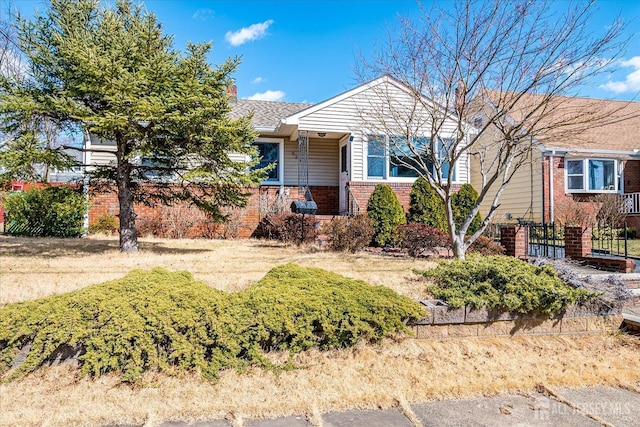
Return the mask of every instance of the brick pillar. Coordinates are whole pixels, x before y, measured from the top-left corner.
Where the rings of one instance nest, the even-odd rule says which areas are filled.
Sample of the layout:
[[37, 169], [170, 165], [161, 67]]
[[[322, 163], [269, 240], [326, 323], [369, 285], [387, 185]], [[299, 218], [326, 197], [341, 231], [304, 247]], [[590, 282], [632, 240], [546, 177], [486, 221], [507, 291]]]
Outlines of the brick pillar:
[[583, 227], [580, 226], [574, 227], [565, 226], [565, 256], [568, 258], [574, 258], [578, 259], [590, 256], [592, 251], [591, 232], [591, 226]]
[[519, 258], [524, 258], [528, 256], [527, 238], [528, 238], [528, 226], [512, 225], [508, 225], [500, 228], [501, 236], [501, 244], [505, 249], [505, 255], [512, 256]]

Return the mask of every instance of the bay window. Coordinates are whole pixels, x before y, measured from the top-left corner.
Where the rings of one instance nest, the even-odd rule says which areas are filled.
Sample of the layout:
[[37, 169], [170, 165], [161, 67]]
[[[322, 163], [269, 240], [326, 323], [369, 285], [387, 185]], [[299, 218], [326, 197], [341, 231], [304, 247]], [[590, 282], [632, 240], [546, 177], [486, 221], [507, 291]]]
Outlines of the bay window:
[[574, 159], [566, 160], [565, 164], [566, 176], [566, 184], [567, 192], [616, 192], [618, 188], [617, 171], [617, 161], [613, 159], [599, 159], [589, 158], [587, 159]]

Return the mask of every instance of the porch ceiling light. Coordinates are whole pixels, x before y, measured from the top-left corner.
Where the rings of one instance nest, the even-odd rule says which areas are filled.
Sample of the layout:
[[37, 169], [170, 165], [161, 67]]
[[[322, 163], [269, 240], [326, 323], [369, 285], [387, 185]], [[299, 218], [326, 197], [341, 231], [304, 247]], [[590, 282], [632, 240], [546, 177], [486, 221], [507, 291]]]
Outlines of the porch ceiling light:
[[319, 132], [317, 133], [319, 137], [324, 137], [326, 136], [326, 132]]

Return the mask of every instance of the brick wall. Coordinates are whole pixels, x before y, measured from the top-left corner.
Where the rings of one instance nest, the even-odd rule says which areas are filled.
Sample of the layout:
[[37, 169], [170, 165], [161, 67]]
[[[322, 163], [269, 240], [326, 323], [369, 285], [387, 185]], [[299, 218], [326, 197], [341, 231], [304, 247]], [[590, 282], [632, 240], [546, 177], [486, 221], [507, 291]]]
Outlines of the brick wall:
[[565, 257], [577, 259], [591, 255], [592, 250], [591, 233], [592, 235], [591, 227], [573, 227], [565, 226]]
[[[250, 194], [246, 208], [232, 212], [231, 217], [236, 224], [238, 237], [245, 238], [253, 236], [261, 220], [276, 203], [280, 203], [284, 211], [290, 212], [290, 203], [295, 200], [304, 200], [304, 195], [298, 194], [298, 186], [286, 186], [281, 197], [277, 202], [280, 186], [261, 186], [249, 188], [245, 191]], [[120, 211], [116, 192], [93, 192], [90, 199], [89, 222], [91, 223], [104, 214], [117, 215]], [[338, 186], [310, 186], [312, 195], [318, 206], [317, 215], [338, 215]], [[138, 219], [141, 220], [160, 216], [162, 206], [151, 207], [136, 203], [135, 208]], [[200, 229], [203, 224], [196, 224], [193, 229]], [[199, 237], [196, 230], [190, 237]]]
[[[352, 182], [354, 181], [348, 183], [351, 192], [357, 201], [362, 212], [366, 212], [366, 208], [370, 197], [378, 183], [370, 182]], [[386, 182], [393, 190], [396, 194], [405, 212], [408, 212], [410, 204], [410, 194], [413, 183], [410, 183]], [[453, 184], [452, 189], [455, 191], [459, 190], [461, 186], [460, 184]]]
[[623, 179], [624, 183], [624, 189], [625, 193], [631, 193], [640, 192], [640, 160], [631, 160], [625, 162], [624, 167], [624, 175]]

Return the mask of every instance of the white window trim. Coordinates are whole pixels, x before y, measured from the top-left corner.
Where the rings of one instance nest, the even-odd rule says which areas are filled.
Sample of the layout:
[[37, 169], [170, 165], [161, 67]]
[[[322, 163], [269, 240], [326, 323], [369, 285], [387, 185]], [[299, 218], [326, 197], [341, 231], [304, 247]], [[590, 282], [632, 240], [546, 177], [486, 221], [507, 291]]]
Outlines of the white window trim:
[[[409, 178], [405, 177], [390, 177], [391, 164], [389, 152], [389, 139], [387, 135], [381, 135], [386, 137], [385, 158], [385, 177], [373, 177], [368, 175], [368, 150], [370, 138], [377, 136], [371, 133], [367, 133], [364, 137], [365, 143], [366, 143], [363, 152], [363, 174], [366, 182], [375, 182], [384, 183], [388, 182], [397, 183], [414, 183], [419, 177], [413, 177]], [[454, 168], [456, 169], [455, 178], [452, 182], [452, 184], [461, 184], [465, 183], [459, 180], [460, 173], [459, 162], [455, 161]], [[443, 182], [447, 181], [446, 177], [442, 177]]]
[[254, 142], [255, 144], [266, 143], [278, 143], [279, 148], [278, 151], [278, 160], [277, 167], [278, 175], [279, 179], [277, 181], [273, 180], [265, 180], [261, 182], [261, 185], [267, 185], [280, 186], [284, 184], [284, 138], [275, 138], [259, 137]]
[[[565, 193], [572, 193], [579, 194], [583, 193], [600, 194], [604, 193], [613, 194], [617, 194], [619, 191], [619, 163], [617, 159], [593, 157], [575, 158], [565, 158], [564, 174], [565, 180]], [[589, 190], [589, 172], [588, 163], [590, 160], [613, 161], [614, 163], [614, 190]], [[583, 189], [569, 189], [568, 185], [569, 183], [569, 176], [567, 164], [570, 161], [581, 161], [583, 164]]]

